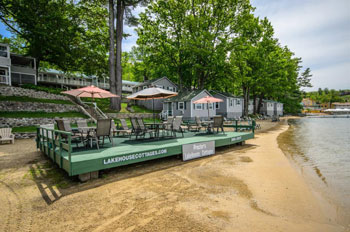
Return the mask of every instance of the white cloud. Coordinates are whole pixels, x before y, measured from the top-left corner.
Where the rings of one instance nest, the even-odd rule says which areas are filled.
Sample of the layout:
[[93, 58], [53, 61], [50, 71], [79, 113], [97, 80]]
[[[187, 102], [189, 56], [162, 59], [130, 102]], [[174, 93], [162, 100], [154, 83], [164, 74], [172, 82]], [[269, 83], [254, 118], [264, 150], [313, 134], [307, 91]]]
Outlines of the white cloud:
[[304, 67], [310, 67], [314, 76], [313, 81], [314, 89], [327, 87], [337, 89], [350, 88], [349, 75], [350, 53], [350, 0], [310, 0], [306, 1], [300, 0], [277, 0], [263, 1], [253, 0], [252, 4], [257, 8], [255, 14], [261, 17], [267, 17], [271, 22], [274, 27], [276, 36], [280, 41], [282, 45], [286, 45], [294, 52], [296, 56], [302, 58]]

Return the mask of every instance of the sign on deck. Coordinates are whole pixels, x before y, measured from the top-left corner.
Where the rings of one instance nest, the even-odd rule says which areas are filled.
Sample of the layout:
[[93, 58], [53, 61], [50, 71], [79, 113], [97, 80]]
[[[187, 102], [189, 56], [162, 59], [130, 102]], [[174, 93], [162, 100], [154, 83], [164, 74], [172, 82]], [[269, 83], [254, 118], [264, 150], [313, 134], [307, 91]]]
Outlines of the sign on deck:
[[207, 142], [203, 142], [190, 144], [186, 144], [182, 145], [183, 155], [183, 161], [185, 161], [198, 158], [215, 154], [215, 141], [209, 141]]

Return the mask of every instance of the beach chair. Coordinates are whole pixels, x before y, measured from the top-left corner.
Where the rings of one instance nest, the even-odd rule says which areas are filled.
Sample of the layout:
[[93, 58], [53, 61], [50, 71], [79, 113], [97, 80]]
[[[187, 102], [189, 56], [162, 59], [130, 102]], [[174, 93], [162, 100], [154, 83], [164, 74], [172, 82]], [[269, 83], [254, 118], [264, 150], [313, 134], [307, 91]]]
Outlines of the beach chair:
[[111, 120], [109, 119], [98, 119], [97, 122], [97, 126], [95, 132], [94, 130], [91, 136], [90, 134], [90, 145], [92, 148], [92, 141], [95, 141], [96, 143], [97, 149], [99, 149], [99, 143], [102, 139], [102, 145], [104, 145], [105, 137], [109, 138], [109, 140], [112, 144], [112, 146], [114, 146], [114, 142], [112, 138], [111, 137]]
[[1, 142], [6, 141], [10, 141], [10, 143], [14, 144], [14, 141], [15, 137], [12, 133], [12, 128], [0, 128], [0, 140]]

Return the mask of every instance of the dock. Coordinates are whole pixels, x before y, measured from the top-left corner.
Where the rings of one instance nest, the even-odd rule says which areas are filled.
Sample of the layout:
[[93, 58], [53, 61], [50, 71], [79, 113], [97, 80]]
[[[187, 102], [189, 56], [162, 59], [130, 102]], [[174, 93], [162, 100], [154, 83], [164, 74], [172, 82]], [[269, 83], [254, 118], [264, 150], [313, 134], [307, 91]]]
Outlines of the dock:
[[[188, 132], [185, 133], [183, 138], [180, 133], [176, 138], [172, 138], [156, 140], [152, 139], [134, 140], [127, 137], [113, 137], [114, 146], [106, 139], [106, 143], [98, 149], [95, 147], [91, 148], [82, 146], [77, 146], [71, 140], [71, 133], [43, 128], [38, 128], [37, 133], [37, 148], [61, 168], [67, 172], [69, 176], [74, 176], [78, 175], [80, 180], [87, 180], [91, 178], [97, 178], [100, 170], [108, 169], [120, 166], [176, 155], [181, 155], [184, 161], [211, 155], [215, 155], [215, 148], [240, 143], [244, 143], [246, 140], [254, 138], [254, 132], [241, 132], [225, 131], [225, 133], [217, 133], [211, 134]], [[64, 137], [68, 137], [65, 141]]]

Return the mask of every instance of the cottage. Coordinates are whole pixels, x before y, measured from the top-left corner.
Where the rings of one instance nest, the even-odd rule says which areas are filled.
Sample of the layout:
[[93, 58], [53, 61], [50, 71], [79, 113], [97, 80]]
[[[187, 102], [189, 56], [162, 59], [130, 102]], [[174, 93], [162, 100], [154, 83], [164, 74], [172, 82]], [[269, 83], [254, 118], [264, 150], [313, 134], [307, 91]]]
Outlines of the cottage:
[[244, 99], [241, 97], [234, 96], [228, 93], [224, 93], [216, 91], [211, 91], [211, 93], [214, 97], [219, 98], [223, 100], [223, 102], [214, 103], [217, 114], [222, 115], [227, 118], [230, 119], [234, 118], [241, 117], [243, 113], [243, 108], [244, 104], [243, 103]]
[[7, 44], [0, 44], [0, 84], [10, 85], [27, 84], [37, 84], [36, 69], [36, 62], [35, 58], [20, 55], [16, 54], [10, 52], [10, 46]]
[[333, 108], [336, 109], [350, 109], [350, 102], [341, 103], [337, 102], [333, 103], [332, 104]]
[[209, 107], [209, 117], [212, 117], [216, 115], [216, 110], [213, 103], [205, 104], [194, 104], [193, 102], [207, 96], [213, 96], [206, 90], [194, 90], [190, 91], [181, 91], [177, 96], [164, 100], [163, 107], [162, 115], [165, 117], [170, 116], [182, 116], [186, 119], [192, 119], [197, 116], [201, 118], [208, 119], [208, 105]]
[[[175, 84], [170, 80], [166, 77], [162, 77], [162, 78], [155, 79], [147, 81], [143, 83], [136, 85], [132, 88], [132, 92], [134, 93], [150, 87], [156, 87], [164, 89], [175, 92], [177, 92], [178, 88], [176, 84]], [[146, 100], [140, 101], [142, 100], [137, 100], [136, 103], [137, 105], [141, 105], [148, 109], [152, 109], [152, 100]], [[161, 111], [163, 109], [163, 105], [164, 99], [155, 99], [154, 102], [154, 109], [157, 110]]]

